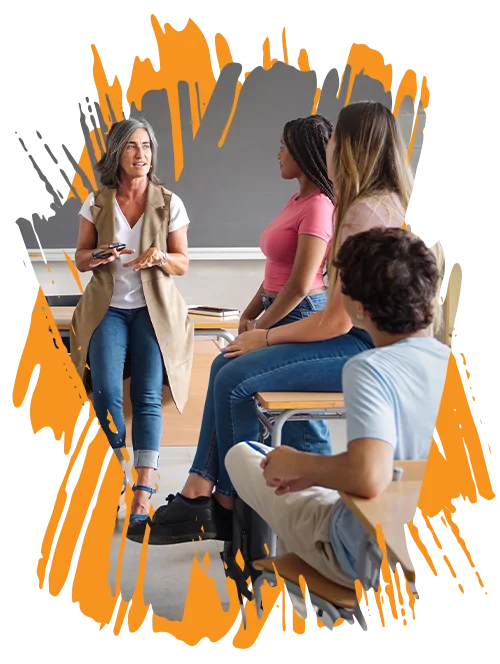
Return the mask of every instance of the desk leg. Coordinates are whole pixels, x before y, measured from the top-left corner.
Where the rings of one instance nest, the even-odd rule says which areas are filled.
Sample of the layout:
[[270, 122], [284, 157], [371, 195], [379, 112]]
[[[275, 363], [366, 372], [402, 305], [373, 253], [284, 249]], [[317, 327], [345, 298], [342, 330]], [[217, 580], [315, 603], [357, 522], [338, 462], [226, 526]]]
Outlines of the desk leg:
[[230, 343], [235, 339], [234, 335], [229, 332], [226, 330], [218, 330], [217, 334], [218, 334], [217, 338], [221, 340], [220, 344], [222, 348], [229, 344]]
[[216, 337], [217, 341], [219, 341], [221, 349], [231, 342], [234, 341], [234, 336], [228, 331], [223, 329], [217, 328], [212, 328], [210, 329], [195, 329], [194, 334], [199, 337]]
[[[299, 411], [285, 411], [278, 416], [272, 428], [271, 442], [271, 446], [275, 448], [281, 445], [281, 437], [282, 429], [286, 421]], [[277, 554], [277, 535], [273, 532], [271, 537], [270, 548], [270, 556], [274, 558]]]

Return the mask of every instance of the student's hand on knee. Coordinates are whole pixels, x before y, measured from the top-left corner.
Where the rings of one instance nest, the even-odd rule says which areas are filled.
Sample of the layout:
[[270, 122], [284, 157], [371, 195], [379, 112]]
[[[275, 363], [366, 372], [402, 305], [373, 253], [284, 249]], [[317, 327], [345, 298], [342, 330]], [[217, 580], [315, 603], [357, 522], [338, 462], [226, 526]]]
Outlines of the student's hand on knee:
[[308, 479], [303, 476], [303, 463], [304, 453], [287, 446], [282, 446], [268, 453], [261, 463], [261, 467], [264, 471], [264, 478], [268, 486], [276, 488], [277, 495], [294, 491], [300, 491], [313, 485]]
[[256, 350], [266, 347], [267, 344], [266, 339], [267, 330], [252, 330], [238, 335], [238, 337], [226, 347], [222, 351], [226, 357], [230, 358], [237, 357]]

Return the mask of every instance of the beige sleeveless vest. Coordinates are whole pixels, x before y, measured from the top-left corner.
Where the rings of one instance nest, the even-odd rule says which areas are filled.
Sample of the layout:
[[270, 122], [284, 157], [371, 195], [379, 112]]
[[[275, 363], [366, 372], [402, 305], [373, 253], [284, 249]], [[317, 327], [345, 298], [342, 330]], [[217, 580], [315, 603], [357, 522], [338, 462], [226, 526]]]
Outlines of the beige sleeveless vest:
[[[176, 408], [181, 412], [187, 401], [193, 356], [194, 340], [193, 324], [188, 315], [187, 305], [178, 291], [172, 277], [164, 272], [158, 265], [140, 271], [146, 304], [160, 348], [166, 374], [164, 383], [169, 385]], [[115, 271], [115, 261], [96, 268], [74, 313], [70, 335], [71, 357], [87, 391], [91, 391], [91, 369], [88, 358], [89, 343], [94, 332], [108, 310], [114, 289]], [[142, 228], [140, 249], [141, 253], [152, 246], [166, 251], [170, 211], [171, 192], [160, 186], [149, 184]], [[115, 205], [116, 189], [104, 187], [96, 193], [91, 212], [98, 236], [97, 245], [115, 243]], [[126, 366], [124, 377], [129, 373]]]

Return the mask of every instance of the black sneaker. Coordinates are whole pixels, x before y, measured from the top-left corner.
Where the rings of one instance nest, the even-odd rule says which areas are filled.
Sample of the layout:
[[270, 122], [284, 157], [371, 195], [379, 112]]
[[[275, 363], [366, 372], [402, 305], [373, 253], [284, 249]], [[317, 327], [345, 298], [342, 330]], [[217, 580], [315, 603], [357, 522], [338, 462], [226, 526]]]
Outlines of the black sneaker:
[[226, 542], [232, 541], [233, 533], [233, 510], [225, 509], [217, 500], [213, 499], [213, 509], [217, 533], [214, 539]]
[[177, 492], [175, 496], [171, 494], [167, 498], [167, 505], [162, 506], [157, 509], [150, 523], [149, 545], [164, 545], [194, 541], [213, 539], [217, 533], [213, 510], [213, 499], [206, 497], [200, 497], [193, 499], [187, 499]]

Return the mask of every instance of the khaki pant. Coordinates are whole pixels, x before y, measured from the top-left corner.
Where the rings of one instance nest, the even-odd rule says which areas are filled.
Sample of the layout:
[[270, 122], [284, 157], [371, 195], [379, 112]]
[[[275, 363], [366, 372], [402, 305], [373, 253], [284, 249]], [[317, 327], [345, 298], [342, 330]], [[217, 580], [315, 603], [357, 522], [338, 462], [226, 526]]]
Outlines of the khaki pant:
[[[354, 584], [340, 567], [330, 542], [330, 522], [333, 510], [340, 499], [338, 492], [320, 487], [315, 487], [302, 491], [277, 496], [274, 488], [266, 486], [260, 463], [264, 457], [244, 442], [231, 448], [226, 456], [225, 463], [231, 480], [239, 496], [266, 521], [279, 538], [280, 551], [293, 552], [327, 578], [345, 587], [353, 588]], [[271, 448], [259, 444], [267, 453]]]

